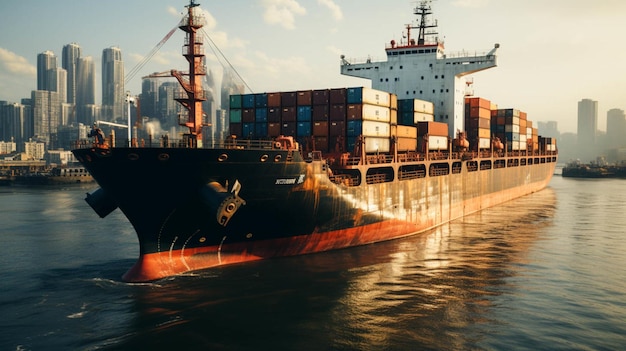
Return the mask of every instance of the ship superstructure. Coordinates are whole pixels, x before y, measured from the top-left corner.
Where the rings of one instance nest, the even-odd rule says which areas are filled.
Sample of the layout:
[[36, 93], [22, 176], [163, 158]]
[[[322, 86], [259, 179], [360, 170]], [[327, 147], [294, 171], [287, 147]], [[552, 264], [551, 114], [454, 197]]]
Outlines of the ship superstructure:
[[[369, 58], [361, 61], [349, 59], [342, 55], [341, 74], [349, 76], [371, 79], [371, 88], [395, 93], [399, 99], [419, 99], [433, 102], [435, 109], [434, 117], [435, 121], [447, 123], [449, 127], [449, 135], [455, 135], [457, 130], [464, 131], [464, 97], [471, 94], [471, 80], [468, 75], [497, 66], [497, 50], [500, 44], [495, 44], [493, 49], [484, 55], [471, 55], [466, 53], [446, 54], [444, 50], [444, 42], [437, 37], [437, 21], [431, 21], [429, 17], [432, 13], [430, 1], [421, 1], [414, 10], [414, 14], [418, 17], [416, 25], [406, 25], [405, 37], [399, 42], [392, 40], [385, 46], [387, 61], [373, 61]], [[413, 29], [418, 31], [417, 39], [412, 36]]]

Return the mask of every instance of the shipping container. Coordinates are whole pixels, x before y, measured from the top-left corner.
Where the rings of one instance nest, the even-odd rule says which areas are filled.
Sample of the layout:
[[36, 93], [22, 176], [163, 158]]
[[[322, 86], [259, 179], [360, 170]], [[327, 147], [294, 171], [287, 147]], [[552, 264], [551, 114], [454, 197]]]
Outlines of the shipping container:
[[433, 136], [443, 136], [448, 137], [448, 124], [441, 122], [418, 122], [418, 136], [428, 135]]
[[489, 129], [491, 126], [491, 119], [479, 118], [469, 118], [467, 121], [466, 129], [470, 130], [471, 129], [479, 129], [477, 128]]
[[281, 95], [281, 106], [284, 107], [295, 107], [297, 102], [297, 92], [293, 91], [294, 92], [282, 92]]
[[364, 137], [364, 148], [366, 153], [388, 153], [390, 150], [390, 139], [383, 137]]
[[295, 107], [283, 107], [281, 110], [281, 122], [295, 122], [297, 113]]
[[229, 122], [232, 123], [241, 123], [242, 121], [242, 110], [240, 109], [230, 109], [229, 114]]
[[267, 96], [267, 106], [270, 107], [281, 107], [281, 93], [279, 92], [276, 92], [272, 93], [268, 93]]
[[390, 125], [389, 123], [374, 121], [366, 120], [362, 120], [362, 135], [368, 137], [383, 137], [390, 138]]
[[316, 136], [313, 138], [314, 142], [314, 149], [318, 151], [327, 152], [329, 151], [329, 141], [328, 137], [324, 136]]
[[[332, 136], [330, 137], [329, 138], [329, 151], [334, 152], [340, 153], [348, 151], [346, 147], [346, 137], [344, 136]], [[348, 150], [351, 151], [353, 150]]]
[[242, 123], [230, 123], [229, 126], [229, 134], [237, 137], [241, 137], [242, 135]]
[[255, 106], [255, 98], [254, 94], [244, 94], [246, 95], [242, 95], [242, 108], [246, 109], [249, 108], [254, 108]]
[[312, 105], [312, 90], [307, 90], [303, 91], [298, 91], [297, 94], [297, 105], [300, 106], [308, 105]]
[[255, 121], [255, 110], [252, 108], [247, 108], [242, 110], [242, 122], [245, 123], [251, 123]]
[[470, 107], [468, 111], [466, 108], [467, 115], [466, 113], [466, 117], [470, 117], [481, 118], [490, 119], [491, 117], [491, 110], [485, 108], [479, 107]]
[[296, 123], [294, 122], [283, 122], [281, 125], [281, 134], [287, 136], [295, 136], [296, 134]]
[[308, 106], [298, 106], [297, 109], [297, 119], [296, 117], [297, 122], [310, 122], [312, 118], [312, 108], [309, 104]]
[[273, 137], [277, 137], [281, 135], [281, 123], [270, 123], [272, 122], [268, 123], [268, 136]]
[[350, 120], [357, 120], [355, 119], [386, 122], [389, 123], [391, 119], [390, 113], [390, 109], [386, 107], [379, 106], [367, 104], [348, 104], [347, 107], [347, 119]]
[[447, 150], [449, 145], [448, 144], [448, 136], [441, 136], [433, 135], [425, 136], [421, 135], [418, 139], [418, 144], [421, 150], [426, 150], [426, 142], [427, 144], [428, 150]]
[[267, 106], [267, 93], [260, 93], [254, 95], [255, 107], [258, 108], [266, 108]]
[[297, 123], [296, 130], [296, 134], [298, 137], [309, 136], [311, 135], [312, 130], [310, 121], [298, 121]]
[[365, 87], [355, 87], [347, 89], [347, 96], [346, 98], [347, 104], [367, 104], [386, 107], [390, 108], [391, 104], [391, 100], [390, 93], [383, 91]]
[[465, 104], [470, 106], [471, 107], [479, 107], [484, 109], [491, 110], [491, 101], [488, 100], [483, 98], [477, 97], [466, 97], [465, 100]]
[[398, 108], [399, 112], [403, 111], [407, 111], [420, 112], [433, 115], [434, 113], [434, 105], [432, 102], [418, 99], [398, 99]]
[[328, 121], [329, 119], [329, 105], [313, 105], [312, 108], [312, 120], [315, 121]]
[[329, 119], [332, 121], [345, 121], [347, 116], [346, 111], [346, 105], [344, 104], [340, 104], [338, 105], [330, 105]]
[[344, 121], [330, 121], [329, 124], [329, 132], [330, 136], [345, 136], [346, 134], [346, 122]]
[[255, 122], [268, 122], [268, 109], [266, 108], [256, 108], [255, 111]]
[[[312, 97], [312, 103], [315, 105], [329, 105], [330, 103], [329, 94], [330, 96], [330, 90], [328, 89], [324, 89], [322, 90], [313, 90]], [[346, 103], [341, 103], [342, 105]]]
[[245, 138], [249, 138], [254, 137], [255, 129], [255, 124], [253, 123], [242, 123], [242, 137]]
[[268, 122], [273, 123], [280, 123], [281, 121], [281, 108], [273, 107], [275, 108], [268, 108], [268, 116], [267, 118]]
[[399, 152], [410, 151], [416, 151], [417, 147], [417, 138], [410, 138], [398, 137], [397, 140], [397, 149]]
[[329, 97], [330, 101], [330, 104], [345, 104], [347, 100], [346, 99], [347, 89], [345, 88], [338, 88], [334, 89], [330, 89]]
[[399, 138], [410, 138], [417, 139], [417, 127], [413, 126], [407, 126], [401, 125], [393, 126], [392, 124], [391, 129], [391, 134], [392, 136], [396, 136]]
[[328, 136], [329, 134], [329, 122], [325, 121], [326, 122], [313, 122], [313, 126], [312, 128], [313, 132], [312, 135], [317, 136]]
[[490, 147], [491, 143], [489, 138], [479, 138], [478, 141], [478, 148], [481, 149], [490, 149]]
[[229, 100], [229, 105], [230, 109], [241, 109], [242, 107], [242, 97], [240, 94], [236, 94], [234, 95], [230, 95]]
[[264, 122], [259, 122], [255, 123], [255, 136], [260, 138], [264, 138], [268, 137], [268, 123]]

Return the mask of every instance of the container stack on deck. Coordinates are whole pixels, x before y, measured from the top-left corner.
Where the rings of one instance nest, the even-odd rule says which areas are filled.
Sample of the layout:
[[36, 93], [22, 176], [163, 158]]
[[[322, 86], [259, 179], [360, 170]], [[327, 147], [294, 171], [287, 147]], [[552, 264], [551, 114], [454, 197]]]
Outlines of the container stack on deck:
[[406, 111], [406, 120], [399, 121], [398, 100], [395, 94], [364, 87], [343, 88], [255, 94], [231, 95], [229, 116], [230, 133], [238, 138], [269, 139], [282, 135], [293, 135], [305, 150], [317, 150], [327, 153], [353, 152], [360, 136], [363, 136], [363, 148], [366, 153], [387, 153], [391, 151], [393, 137], [397, 141], [396, 146], [399, 152], [417, 151], [418, 123], [433, 123], [433, 104], [422, 100], [407, 100], [403, 102], [403, 111]]
[[[272, 139], [281, 135], [293, 135], [305, 151], [317, 150], [326, 153], [343, 153], [358, 150], [359, 137], [363, 137], [362, 144], [365, 154], [393, 152], [394, 144], [397, 152], [422, 152], [449, 149], [450, 139], [447, 123], [434, 122], [434, 106], [432, 102], [416, 99], [398, 99], [395, 94], [364, 87], [343, 88], [235, 95], [230, 96], [229, 122], [230, 134], [243, 139]], [[506, 145], [507, 151], [556, 151], [556, 140], [552, 138], [540, 138], [531, 121], [527, 121], [527, 113], [514, 109], [500, 109], [489, 100], [477, 97], [468, 97], [465, 101], [465, 132], [472, 151], [489, 150], [495, 136]]]

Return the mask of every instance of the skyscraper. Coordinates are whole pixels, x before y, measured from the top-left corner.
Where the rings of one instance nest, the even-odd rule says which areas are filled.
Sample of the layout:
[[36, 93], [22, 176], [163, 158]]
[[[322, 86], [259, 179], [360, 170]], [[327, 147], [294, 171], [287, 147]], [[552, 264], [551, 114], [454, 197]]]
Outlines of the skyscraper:
[[72, 104], [76, 102], [77, 86], [77, 69], [78, 61], [81, 56], [81, 49], [79, 45], [75, 43], [71, 43], [64, 46], [62, 52], [62, 66], [67, 72], [67, 87], [66, 92], [67, 102]]
[[103, 117], [109, 120], [113, 120], [117, 118], [124, 118], [125, 115], [124, 110], [125, 92], [124, 85], [124, 69], [121, 50], [116, 47], [103, 49], [102, 62], [102, 107]]
[[624, 110], [614, 108], [608, 111], [607, 114], [607, 146], [610, 148], [615, 148], [622, 147], [626, 146], [626, 142], [624, 142], [624, 135], [626, 135], [626, 116]]
[[590, 99], [584, 99], [578, 102], [578, 116], [577, 125], [578, 145], [582, 158], [587, 161], [594, 160], [597, 156], [597, 149], [596, 140], [598, 121], [598, 102]]
[[75, 102], [78, 107], [95, 104], [95, 63], [90, 55], [86, 57], [82, 57], [78, 59], [76, 67], [76, 98]]
[[37, 59], [37, 90], [56, 91], [57, 87], [57, 75], [56, 71], [57, 67], [57, 58], [53, 52], [48, 50], [42, 53], [38, 54]]

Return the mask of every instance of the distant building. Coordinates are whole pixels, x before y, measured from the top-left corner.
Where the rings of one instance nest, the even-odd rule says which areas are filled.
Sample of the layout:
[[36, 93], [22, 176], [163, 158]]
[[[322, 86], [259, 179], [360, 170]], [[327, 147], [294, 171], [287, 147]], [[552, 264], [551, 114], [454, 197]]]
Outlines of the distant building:
[[95, 62], [91, 56], [82, 57], [77, 61], [76, 84], [77, 90], [76, 92], [75, 115], [74, 119], [70, 118], [72, 122], [87, 124], [91, 125], [95, 121], [93, 112], [95, 104], [95, 87], [96, 75]]
[[596, 139], [597, 135], [598, 117], [598, 102], [590, 99], [584, 99], [578, 102], [578, 117], [577, 124], [578, 148], [581, 153], [581, 160], [587, 162], [594, 160], [598, 155], [597, 144]]
[[38, 54], [37, 59], [37, 90], [48, 91], [56, 91], [57, 87], [57, 75], [56, 71], [57, 67], [57, 58], [53, 52], [48, 50], [42, 53]]
[[81, 49], [79, 45], [75, 43], [71, 43], [64, 46], [62, 52], [62, 68], [67, 71], [66, 100], [69, 104], [76, 104], [77, 84], [78, 62], [81, 56]]
[[29, 141], [24, 143], [25, 147], [24, 148], [24, 154], [26, 155], [26, 159], [31, 160], [43, 160], [45, 157], [45, 143], [33, 141]]
[[9, 154], [13, 153], [17, 151], [16, 144], [15, 142], [11, 141], [7, 142], [3, 141], [0, 141], [0, 154]]
[[121, 49], [114, 47], [103, 49], [102, 60], [102, 110], [104, 119], [111, 121], [125, 118], [125, 98], [126, 96], [124, 84], [124, 69]]
[[609, 149], [613, 148], [617, 148], [626, 146], [626, 142], [624, 142], [624, 137], [626, 134], [626, 116], [624, 110], [618, 109], [612, 109], [607, 112], [607, 131], [606, 135], [607, 141], [607, 146]]

